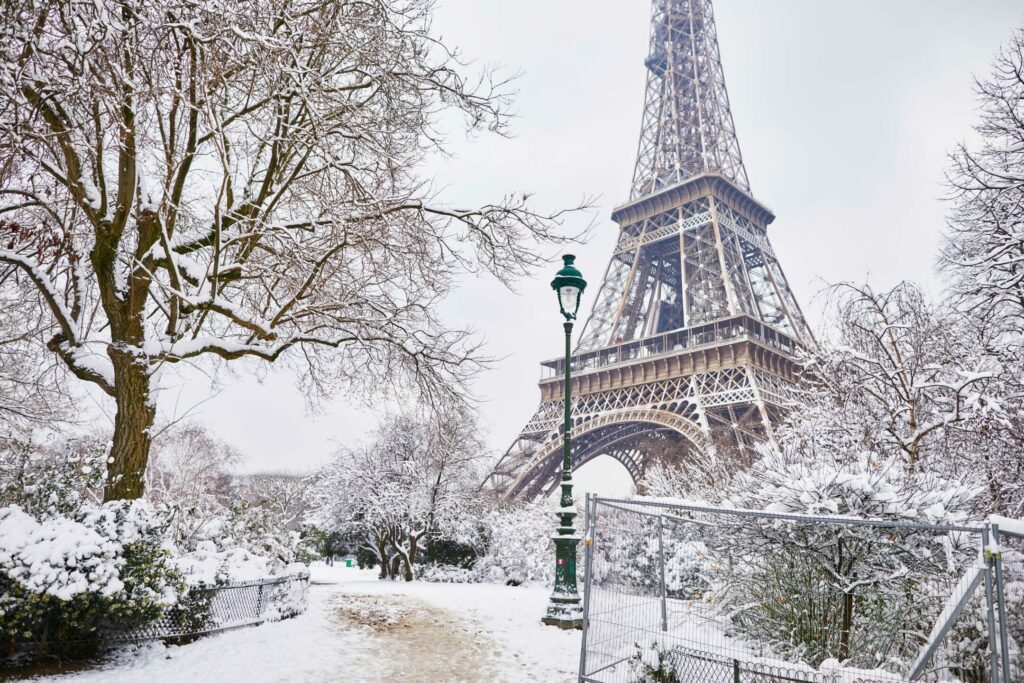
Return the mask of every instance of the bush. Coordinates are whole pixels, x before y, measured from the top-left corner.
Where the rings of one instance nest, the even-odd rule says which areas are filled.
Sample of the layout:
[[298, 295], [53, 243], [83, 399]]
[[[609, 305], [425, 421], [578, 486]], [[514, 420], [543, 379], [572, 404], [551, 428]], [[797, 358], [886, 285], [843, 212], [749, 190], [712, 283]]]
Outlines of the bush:
[[471, 569], [445, 564], [424, 564], [420, 566], [418, 573], [418, 578], [423, 581], [441, 583], [472, 583], [480, 581], [479, 575]]
[[267, 559], [270, 569], [274, 571], [279, 570], [295, 561], [300, 545], [300, 532], [289, 529], [285, 524], [262, 505], [242, 502], [231, 506], [227, 515], [223, 533], [212, 539], [222, 549], [241, 547], [253, 554]]
[[636, 653], [630, 658], [629, 663], [635, 676], [635, 681], [645, 683], [684, 683], [684, 676], [677, 670], [676, 655], [669, 647], [662, 648], [656, 641], [646, 653], [640, 644], [636, 644]]
[[118, 501], [99, 506], [84, 506], [75, 519], [59, 516], [38, 520], [17, 506], [0, 507], [0, 633], [6, 642], [6, 651], [15, 651], [20, 644], [33, 644], [37, 654], [71, 658], [92, 656], [100, 646], [104, 631], [139, 628], [158, 619], [166, 608], [176, 602], [185, 587], [179, 573], [170, 565], [170, 553], [162, 545], [162, 533], [167, 517], [140, 501]]
[[443, 538], [438, 538], [430, 541], [420, 560], [425, 564], [448, 565], [468, 569], [472, 567], [477, 558], [477, 549], [470, 544]]
[[555, 529], [556, 518], [549, 502], [540, 500], [525, 505], [494, 511], [484, 517], [483, 531], [485, 551], [473, 567], [481, 579], [487, 581], [524, 583], [535, 582], [552, 583], [554, 579], [553, 546], [551, 539]]
[[106, 453], [110, 444], [106, 439], [99, 437], [59, 440], [43, 447], [9, 437], [0, 437], [0, 506], [16, 505], [29, 514], [39, 518], [57, 515], [71, 516], [75, 514], [89, 498], [91, 492], [99, 491], [103, 486]]

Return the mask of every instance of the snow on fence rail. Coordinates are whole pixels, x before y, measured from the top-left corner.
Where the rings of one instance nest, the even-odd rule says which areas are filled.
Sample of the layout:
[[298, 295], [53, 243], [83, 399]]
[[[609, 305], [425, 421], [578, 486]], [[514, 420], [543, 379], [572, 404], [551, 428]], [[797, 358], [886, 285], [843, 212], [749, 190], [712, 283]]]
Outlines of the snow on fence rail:
[[111, 644], [151, 640], [193, 637], [245, 626], [251, 626], [295, 616], [306, 611], [309, 577], [308, 572], [259, 580], [191, 588], [183, 602], [165, 611], [159, 619], [148, 625], [128, 631], [107, 631], [104, 639]]
[[[585, 509], [584, 629], [578, 680], [605, 683], [651, 680], [680, 680], [695, 683], [756, 683], [776, 681], [819, 683], [882, 683], [911, 680], [935, 682], [1002, 683], [1024, 680], [1024, 537], [1000, 532], [998, 524], [935, 523], [765, 512], [711, 507], [646, 499], [622, 500], [588, 496]], [[1004, 522], [1004, 527], [1019, 531], [1021, 526]]]

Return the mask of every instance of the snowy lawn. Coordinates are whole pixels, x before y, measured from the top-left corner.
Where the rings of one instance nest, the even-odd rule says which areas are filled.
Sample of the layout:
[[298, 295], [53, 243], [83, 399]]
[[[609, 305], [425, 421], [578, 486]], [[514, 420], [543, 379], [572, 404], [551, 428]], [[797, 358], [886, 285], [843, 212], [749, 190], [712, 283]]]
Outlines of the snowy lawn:
[[121, 653], [89, 671], [34, 679], [51, 681], [110, 681], [114, 683], [178, 681], [193, 683], [206, 680], [221, 683], [264, 681], [570, 681], [575, 679], [579, 656], [580, 632], [565, 632], [540, 624], [549, 590], [543, 587], [509, 587], [491, 584], [444, 584], [377, 581], [375, 572], [316, 564], [313, 568], [309, 607], [305, 614], [289, 620], [224, 633], [181, 646], [150, 645]]

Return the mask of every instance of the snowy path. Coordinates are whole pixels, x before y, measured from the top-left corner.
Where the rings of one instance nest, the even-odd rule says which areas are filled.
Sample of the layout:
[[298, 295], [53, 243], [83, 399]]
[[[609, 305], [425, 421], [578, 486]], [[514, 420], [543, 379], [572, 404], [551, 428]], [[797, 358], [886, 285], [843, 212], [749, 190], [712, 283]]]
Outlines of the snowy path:
[[39, 681], [110, 682], [116, 683], [216, 681], [220, 683], [308, 681], [369, 681], [398, 680], [423, 682], [530, 681], [558, 682], [575, 680], [580, 640], [579, 632], [562, 632], [539, 623], [547, 598], [547, 589], [536, 587], [509, 587], [487, 584], [441, 584], [377, 581], [373, 572], [315, 565], [307, 613], [285, 621], [225, 633], [182, 646], [149, 645], [133, 655], [124, 654], [96, 668], [72, 674], [34, 679]]

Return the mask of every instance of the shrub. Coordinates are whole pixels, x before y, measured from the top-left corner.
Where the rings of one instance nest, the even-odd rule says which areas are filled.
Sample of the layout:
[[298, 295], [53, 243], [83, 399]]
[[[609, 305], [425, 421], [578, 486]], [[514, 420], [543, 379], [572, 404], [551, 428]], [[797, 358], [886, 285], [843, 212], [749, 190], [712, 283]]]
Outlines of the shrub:
[[675, 653], [668, 647], [662, 648], [655, 641], [649, 651], [645, 651], [638, 643], [636, 647], [636, 653], [630, 658], [629, 662], [638, 683], [684, 683], [684, 678], [677, 668]]
[[71, 658], [90, 656], [100, 647], [104, 631], [138, 628], [159, 619], [165, 608], [176, 601], [184, 587], [180, 576], [169, 563], [170, 553], [162, 545], [162, 533], [167, 517], [140, 501], [117, 501], [97, 507], [84, 506], [75, 520], [61, 515], [39, 520], [16, 506], [0, 507], [0, 631], [10, 653], [21, 644], [34, 644], [37, 654]]
[[430, 541], [423, 554], [421, 560], [425, 564], [448, 565], [468, 569], [472, 567], [477, 558], [477, 550], [473, 545], [459, 541], [442, 538], [437, 538]]
[[477, 582], [481, 579], [478, 574], [470, 569], [447, 564], [422, 564], [419, 571], [418, 578], [423, 581], [441, 583], [472, 583]]
[[[952, 569], [957, 576], [977, 552], [963, 539], [912, 528], [885, 528], [819, 524], [801, 521], [743, 520], [725, 523], [707, 543], [721, 557], [730, 558], [732, 568], [717, 584], [723, 607], [739, 630], [777, 655], [798, 658], [816, 666], [829, 658], [868, 668], [904, 662], [920, 648], [920, 633], [926, 631], [940, 610]], [[835, 514], [886, 520], [961, 523], [976, 492], [969, 486], [907, 471], [901, 465], [882, 466], [868, 453], [859, 463], [808, 462], [792, 451], [778, 452], [764, 446], [752, 471], [736, 476], [729, 500], [738, 507], [784, 513]]]
[[556, 519], [548, 501], [540, 500], [525, 505], [493, 511], [484, 517], [483, 531], [485, 551], [474, 566], [482, 580], [500, 582], [511, 581], [517, 583], [539, 582], [550, 583], [554, 580], [552, 536], [554, 532]]

